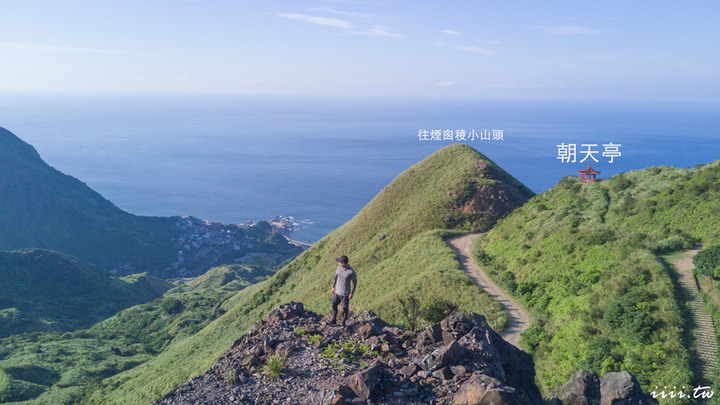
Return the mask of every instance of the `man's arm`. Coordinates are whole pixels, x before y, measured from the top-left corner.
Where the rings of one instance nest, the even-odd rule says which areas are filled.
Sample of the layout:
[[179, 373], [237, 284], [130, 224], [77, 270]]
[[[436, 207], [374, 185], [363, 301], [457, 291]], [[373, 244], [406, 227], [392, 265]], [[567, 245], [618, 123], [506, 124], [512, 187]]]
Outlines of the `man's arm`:
[[355, 289], [357, 285], [357, 277], [355, 273], [353, 273], [353, 275], [350, 281], [351, 281], [351, 287], [352, 285], [351, 291], [348, 297], [350, 299], [352, 299]]
[[335, 292], [335, 287], [337, 282], [338, 274], [336, 273], [334, 277], [333, 285], [332, 286], [331, 290], [334, 295]]

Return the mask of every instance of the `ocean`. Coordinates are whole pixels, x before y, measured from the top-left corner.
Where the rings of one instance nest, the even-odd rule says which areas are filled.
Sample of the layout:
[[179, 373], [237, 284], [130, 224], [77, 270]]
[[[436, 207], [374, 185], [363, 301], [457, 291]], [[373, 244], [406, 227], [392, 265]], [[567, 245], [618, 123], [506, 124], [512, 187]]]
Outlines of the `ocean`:
[[[618, 173], [658, 165], [690, 167], [720, 159], [720, 104], [689, 103], [492, 101], [432, 99], [392, 99], [256, 96], [134, 96], [4, 95], [0, 100], [0, 125], [35, 147], [46, 162], [60, 171], [80, 179], [119, 207], [134, 214], [155, 216], [188, 215], [229, 224], [291, 215], [298, 224], [294, 238], [314, 242], [351, 218], [399, 173], [451, 142], [466, 142], [484, 154], [537, 193], [554, 186], [563, 176], [574, 175], [590, 163], [603, 179]], [[569, 153], [575, 145], [575, 163]]]

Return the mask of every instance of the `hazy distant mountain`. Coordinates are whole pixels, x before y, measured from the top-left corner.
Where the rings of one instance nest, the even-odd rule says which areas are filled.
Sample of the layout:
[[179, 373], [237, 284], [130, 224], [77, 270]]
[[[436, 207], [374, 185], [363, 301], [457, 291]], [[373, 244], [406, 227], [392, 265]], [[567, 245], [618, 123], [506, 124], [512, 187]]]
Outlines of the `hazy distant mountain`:
[[168, 218], [135, 216], [121, 210], [82, 182], [58, 171], [44, 162], [34, 148], [5, 129], [0, 128], [0, 249], [11, 250], [26, 248], [42, 248], [63, 252], [105, 268], [118, 268], [129, 262], [134, 271], [143, 271], [166, 265], [172, 261], [174, 252], [172, 239], [176, 233], [176, 219]]

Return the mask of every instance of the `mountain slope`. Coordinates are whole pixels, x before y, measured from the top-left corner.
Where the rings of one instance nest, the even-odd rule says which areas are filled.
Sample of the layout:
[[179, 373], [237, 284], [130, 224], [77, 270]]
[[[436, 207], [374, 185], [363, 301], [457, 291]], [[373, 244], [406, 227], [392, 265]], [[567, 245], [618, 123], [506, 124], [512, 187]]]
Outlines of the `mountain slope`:
[[[152, 359], [174, 341], [180, 341], [196, 333], [223, 313], [222, 304], [236, 293], [236, 288], [242, 288], [241, 284], [234, 280], [218, 288], [196, 288], [191, 291], [184, 291], [182, 287], [169, 290], [161, 297], [149, 302], [128, 308], [87, 329], [62, 333], [56, 332], [18, 334], [0, 340], [0, 372], [4, 375], [0, 381], [0, 402], [27, 401], [40, 404], [75, 404], [85, 390], [92, 392], [94, 383], [102, 379], [136, 367]], [[154, 280], [150, 277], [140, 277], [146, 280]]]
[[173, 286], [169, 283], [146, 274], [138, 274], [120, 278], [112, 277], [107, 272], [63, 254], [39, 249], [30, 249], [10, 252], [0, 250], [0, 334], [0, 338], [15, 334], [33, 331], [65, 331], [86, 328], [95, 323], [111, 316], [122, 309], [157, 298]]
[[70, 176], [61, 173], [45, 163], [34, 148], [4, 128], [0, 128], [0, 220], [0, 249], [11, 250], [26, 248], [41, 248], [64, 252], [91, 263], [108, 268], [118, 268], [128, 262], [140, 271], [152, 270], [157, 264], [167, 265], [173, 258], [172, 238], [176, 236], [175, 219], [167, 218], [134, 216], [119, 209], [85, 184]]
[[236, 291], [265, 280], [272, 276], [276, 272], [256, 265], [244, 265], [235, 264], [231, 265], [225, 265], [212, 268], [202, 275], [180, 284], [180, 290], [196, 291], [208, 289], [212, 289], [226, 291]]
[[625, 369], [636, 375], [645, 388], [651, 388], [660, 381], [673, 381], [674, 386], [693, 382], [692, 340], [688, 340], [688, 315], [672, 269], [655, 255], [663, 252], [692, 247], [698, 240], [704, 244], [717, 243], [720, 236], [720, 161], [693, 169], [657, 167], [621, 174], [597, 183], [583, 183], [574, 177], [565, 178], [556, 186], [537, 196], [499, 223], [477, 243], [476, 257], [494, 272], [494, 278], [546, 322], [534, 325], [523, 337], [526, 349], [534, 352], [540, 382], [547, 390], [562, 383], [578, 368], [591, 369], [600, 373]]
[[256, 320], [261, 318], [281, 303], [293, 300], [305, 302], [308, 309], [321, 313], [329, 311], [330, 289], [336, 265], [334, 258], [342, 254], [347, 254], [358, 275], [358, 287], [351, 306], [355, 314], [369, 308], [393, 323], [405, 322], [398, 299], [414, 296], [426, 305], [442, 304], [444, 299], [464, 310], [486, 315], [492, 327], [503, 326], [505, 319], [499, 304], [488, 297], [462, 270], [453, 251], [445, 244], [444, 239], [451, 230], [486, 231], [500, 218], [532, 197], [532, 192], [480, 153], [464, 144], [455, 144], [442, 149], [399, 175], [351, 220], [322, 239], [267, 281], [242, 291], [222, 305], [226, 313], [195, 335], [173, 345], [154, 359], [138, 367], [106, 380], [88, 397], [91, 403], [148, 403], [191, 377], [202, 373]]

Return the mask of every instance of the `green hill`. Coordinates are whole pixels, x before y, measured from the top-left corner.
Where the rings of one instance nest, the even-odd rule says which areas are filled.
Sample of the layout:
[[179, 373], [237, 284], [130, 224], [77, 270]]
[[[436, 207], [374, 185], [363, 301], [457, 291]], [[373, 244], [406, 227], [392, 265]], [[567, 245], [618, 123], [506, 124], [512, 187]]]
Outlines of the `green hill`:
[[124, 212], [80, 181], [56, 170], [42, 160], [35, 149], [5, 129], [0, 128], [0, 221], [0, 249], [9, 250], [28, 248], [42, 248], [66, 253], [104, 268], [120, 268], [128, 262], [136, 272], [153, 270], [161, 264], [163, 268], [173, 261], [176, 251], [171, 240], [177, 235], [176, 220], [172, 218], [140, 217]]
[[275, 271], [267, 269], [261, 266], [253, 265], [243, 265], [235, 264], [215, 267], [209, 270], [204, 274], [188, 281], [180, 282], [179, 290], [196, 291], [210, 289], [214, 289], [224, 291], [238, 291], [248, 286], [265, 280], [274, 275]]
[[137, 367], [105, 380], [88, 393], [87, 400], [92, 403], [148, 403], [191, 377], [203, 373], [256, 320], [264, 316], [277, 305], [292, 300], [300, 300], [311, 310], [326, 314], [329, 310], [330, 288], [336, 265], [334, 258], [342, 254], [347, 254], [360, 279], [351, 309], [356, 313], [370, 308], [385, 319], [398, 323], [405, 322], [398, 299], [414, 296], [426, 304], [442, 310], [444, 301], [450, 301], [461, 309], [486, 314], [494, 327], [503, 328], [505, 318], [500, 306], [475, 285], [461, 269], [453, 251], [445, 244], [444, 239], [452, 231], [487, 231], [500, 218], [525, 202], [533, 193], [488, 159], [467, 145], [455, 144], [442, 149], [399, 175], [351, 220], [322, 239], [267, 281], [243, 290], [225, 302], [222, 307], [226, 312], [195, 335], [173, 343], [155, 358]]
[[[86, 391], [91, 392], [97, 381], [136, 367], [152, 359], [174, 341], [180, 341], [195, 334], [210, 322], [223, 314], [222, 304], [242, 287], [236, 278], [219, 288], [202, 288], [199, 283], [192, 291], [184, 291], [182, 287], [169, 290], [161, 297], [153, 301], [126, 309], [88, 329], [69, 332], [28, 333], [0, 339], [0, 373], [4, 374], [0, 382], [0, 403], [24, 401], [41, 404], [74, 404]], [[211, 274], [221, 274], [224, 270], [211, 270]], [[215, 279], [211, 276], [204, 279]]]
[[111, 316], [122, 309], [157, 298], [173, 286], [169, 283], [146, 274], [138, 274], [119, 278], [113, 277], [107, 272], [63, 254], [39, 249], [30, 249], [10, 252], [0, 250], [0, 325], [0, 338], [15, 334], [36, 331], [65, 331], [86, 328], [95, 323]]
[[603, 375], [607, 371], [627, 370], [635, 374], [647, 390], [661, 384], [689, 386], [693, 378], [692, 361], [689, 349], [687, 315], [683, 299], [678, 296], [674, 274], [657, 255], [669, 251], [691, 247], [697, 242], [717, 244], [720, 234], [720, 161], [693, 169], [658, 167], [621, 174], [597, 183], [583, 183], [574, 177], [564, 178], [558, 185], [539, 195], [501, 221], [476, 244], [476, 257], [494, 274], [494, 278], [534, 312], [539, 321], [523, 335], [524, 347], [534, 353], [540, 382], [547, 390], [562, 383], [578, 368], [592, 369]]

